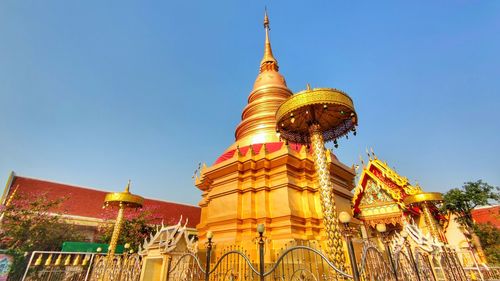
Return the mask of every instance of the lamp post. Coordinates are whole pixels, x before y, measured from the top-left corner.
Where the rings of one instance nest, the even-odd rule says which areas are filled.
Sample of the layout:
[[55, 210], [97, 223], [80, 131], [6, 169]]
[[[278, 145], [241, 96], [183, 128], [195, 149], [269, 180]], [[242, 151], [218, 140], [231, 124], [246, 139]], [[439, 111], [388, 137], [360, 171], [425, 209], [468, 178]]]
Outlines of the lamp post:
[[209, 281], [210, 269], [211, 256], [212, 244], [213, 233], [212, 231], [208, 231], [206, 235], [207, 237], [207, 249], [206, 258], [205, 277], [205, 281]]
[[347, 243], [348, 249], [349, 258], [352, 270], [353, 276], [354, 281], [359, 281], [360, 279], [359, 273], [356, 260], [353, 244], [352, 240], [355, 230], [354, 228], [349, 226], [349, 222], [350, 222], [352, 218], [350, 214], [344, 211], [343, 211], [339, 213], [339, 220], [344, 226], [344, 228], [343, 233]]
[[331, 181], [330, 166], [327, 160], [324, 145], [326, 141], [333, 140], [335, 147], [338, 147], [337, 139], [352, 131], [356, 135], [357, 117], [352, 100], [349, 96], [340, 90], [329, 88], [320, 88], [312, 89], [308, 86], [306, 90], [293, 95], [280, 105], [276, 113], [276, 129], [282, 139], [287, 141], [312, 147], [313, 159], [319, 185], [320, 199], [323, 215], [323, 222], [327, 238], [327, 253], [330, 260], [341, 269], [345, 269], [345, 259], [342, 236], [339, 226], [333, 191], [333, 185]]
[[385, 246], [386, 253], [388, 257], [391, 264], [392, 270], [394, 274], [395, 280], [398, 281], [398, 277], [395, 265], [390, 248], [390, 240], [387, 233], [387, 229], [385, 224], [380, 223], [376, 225], [376, 230], [380, 233], [382, 240], [382, 241]]
[[264, 259], [264, 248], [265, 244], [263, 234], [265, 232], [265, 228], [264, 224], [258, 224], [257, 227], [257, 231], [259, 234], [259, 242], [258, 240], [259, 248], [259, 258], [260, 262], [259, 266], [260, 278], [261, 281], [264, 281], [264, 272], [265, 268]]

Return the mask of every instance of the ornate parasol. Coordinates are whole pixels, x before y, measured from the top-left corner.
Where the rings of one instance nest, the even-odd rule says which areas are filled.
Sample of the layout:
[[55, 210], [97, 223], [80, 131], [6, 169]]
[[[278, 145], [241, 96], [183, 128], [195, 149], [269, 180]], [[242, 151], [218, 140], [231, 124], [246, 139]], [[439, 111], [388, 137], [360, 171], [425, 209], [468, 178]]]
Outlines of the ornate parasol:
[[320, 189], [320, 198], [323, 211], [323, 221], [328, 239], [328, 256], [339, 268], [344, 268], [345, 258], [341, 234], [338, 223], [337, 213], [332, 191], [333, 187], [324, 147], [325, 141], [333, 140], [336, 148], [338, 147], [337, 139], [351, 132], [356, 133], [357, 117], [352, 100], [347, 94], [339, 90], [330, 88], [320, 88], [310, 89], [309, 84], [307, 89], [292, 96], [279, 107], [276, 114], [277, 130], [281, 138], [294, 143], [312, 145], [314, 164], [317, 172]]

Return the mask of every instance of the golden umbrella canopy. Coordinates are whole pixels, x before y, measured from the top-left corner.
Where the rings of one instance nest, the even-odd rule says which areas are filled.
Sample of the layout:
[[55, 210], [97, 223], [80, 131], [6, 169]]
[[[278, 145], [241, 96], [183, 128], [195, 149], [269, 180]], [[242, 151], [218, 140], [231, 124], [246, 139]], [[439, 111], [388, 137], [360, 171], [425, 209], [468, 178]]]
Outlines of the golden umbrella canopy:
[[347, 94], [337, 89], [331, 88], [321, 88], [309, 89], [309, 88], [294, 95], [282, 104], [278, 109], [276, 114], [277, 128], [281, 138], [294, 143], [306, 144], [310, 144], [310, 125], [314, 123], [318, 124], [322, 133], [324, 141], [334, 140], [345, 135], [351, 131], [355, 132], [355, 128], [357, 125], [357, 117], [352, 100]]

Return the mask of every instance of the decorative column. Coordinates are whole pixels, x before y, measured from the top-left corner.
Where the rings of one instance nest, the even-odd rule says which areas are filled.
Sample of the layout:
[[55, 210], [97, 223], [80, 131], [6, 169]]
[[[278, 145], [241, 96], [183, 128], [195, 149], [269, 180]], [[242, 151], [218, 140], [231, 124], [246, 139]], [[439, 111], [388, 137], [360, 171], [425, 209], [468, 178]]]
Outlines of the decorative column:
[[123, 203], [119, 203], [119, 208], [114, 227], [110, 243], [109, 242], [108, 255], [108, 259], [112, 259], [113, 256], [116, 250], [116, 248], [119, 237], [123, 223], [124, 206]]
[[[459, 265], [453, 263], [454, 257], [450, 256], [448, 249], [446, 240], [443, 237], [440, 232], [440, 227], [430, 210], [431, 204], [442, 202], [443, 200], [442, 194], [437, 192], [428, 192], [426, 193], [421, 193], [406, 197], [403, 202], [408, 205], [415, 205], [421, 207], [423, 214], [425, 223], [428, 228], [429, 232], [433, 238], [441, 243], [441, 253], [443, 257], [439, 262], [444, 272], [446, 280], [465, 280], [463, 274], [463, 268]], [[482, 275], [481, 278], [483, 281]]]
[[121, 230], [124, 221], [123, 220], [125, 208], [138, 208], [142, 207], [144, 199], [137, 195], [130, 193], [130, 180], [123, 192], [108, 193], [105, 198], [104, 207], [113, 206], [119, 208], [114, 227], [111, 239], [108, 250], [107, 263], [111, 263], [113, 259]]
[[344, 270], [346, 265], [346, 260], [343, 245], [342, 235], [339, 226], [333, 191], [333, 185], [331, 181], [330, 166], [326, 157], [324, 143], [333, 139], [336, 148], [338, 146], [337, 139], [351, 132], [356, 133], [357, 118], [351, 98], [340, 90], [329, 88], [322, 88], [312, 89], [308, 86], [306, 90], [294, 95], [281, 104], [276, 113], [276, 130], [280, 137], [288, 142], [312, 146], [313, 158], [316, 171], [323, 214], [323, 222], [327, 238], [327, 254], [329, 258], [339, 269]]
[[423, 202], [421, 205], [424, 216], [424, 219], [431, 235], [432, 236], [439, 241], [444, 242], [440, 234], [439, 233], [438, 227], [434, 218], [431, 213], [430, 209], [429, 208], [428, 202]]
[[429, 206], [433, 203], [440, 203], [443, 199], [442, 194], [437, 192], [429, 192], [425, 193], [421, 193], [406, 197], [403, 202], [407, 205], [414, 205], [419, 206], [422, 210], [425, 222], [427, 226], [432, 237], [434, 237], [438, 241], [445, 243], [446, 242], [440, 234], [439, 227], [435, 219], [431, 213]]
[[309, 128], [312, 149], [315, 168], [318, 178], [320, 189], [320, 200], [323, 212], [323, 222], [328, 239], [327, 244], [327, 253], [330, 259], [334, 261], [336, 265], [343, 265], [345, 262], [345, 258], [342, 237], [338, 221], [338, 217], [332, 191], [333, 189], [329, 167], [325, 152], [323, 137], [320, 129], [319, 124], [312, 124]]

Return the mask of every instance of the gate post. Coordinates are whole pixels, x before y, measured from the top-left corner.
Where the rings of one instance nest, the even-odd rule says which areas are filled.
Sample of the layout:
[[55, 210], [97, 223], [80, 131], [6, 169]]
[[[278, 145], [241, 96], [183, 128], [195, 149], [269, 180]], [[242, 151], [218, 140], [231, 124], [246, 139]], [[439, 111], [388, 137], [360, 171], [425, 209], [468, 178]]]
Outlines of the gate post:
[[355, 230], [349, 226], [349, 222], [351, 221], [351, 215], [344, 211], [340, 212], [338, 217], [339, 217], [340, 222], [343, 223], [344, 227], [343, 233], [345, 237], [348, 248], [349, 259], [350, 261], [354, 281], [358, 281], [360, 280], [359, 273], [356, 260], [352, 239], [351, 239], [353, 235]]
[[395, 265], [390, 248], [389, 243], [389, 238], [386, 232], [387, 229], [385, 224], [377, 224], [376, 228], [379, 233], [380, 233], [383, 243], [385, 246], [386, 253], [390, 261], [393, 273], [396, 281], [399, 281]]
[[260, 259], [259, 267], [259, 271], [260, 281], [264, 281], [264, 256], [264, 245], [265, 243], [263, 238], [263, 234], [265, 230], [265, 228], [264, 224], [259, 224], [257, 227], [257, 231], [259, 234], [259, 243], [258, 241], [259, 247], [259, 261]]
[[211, 254], [212, 246], [212, 241], [213, 235], [212, 231], [208, 231], [207, 234], [207, 240], [208, 238], [207, 247], [206, 260], [205, 277], [205, 281], [208, 281], [209, 279], [210, 267]]
[[172, 256], [170, 255], [168, 255], [167, 260], [168, 258], [167, 262], [167, 266], [166, 281], [168, 281], [170, 276], [171, 266], [172, 260]]
[[412, 252], [410, 244], [408, 240], [407, 241], [408, 236], [408, 232], [407, 232], [404, 230], [399, 234], [403, 237], [405, 246], [409, 256], [410, 256], [410, 260], [414, 267], [418, 280], [421, 281], [421, 279], [418, 267]]

